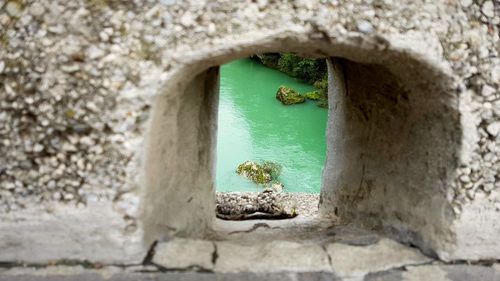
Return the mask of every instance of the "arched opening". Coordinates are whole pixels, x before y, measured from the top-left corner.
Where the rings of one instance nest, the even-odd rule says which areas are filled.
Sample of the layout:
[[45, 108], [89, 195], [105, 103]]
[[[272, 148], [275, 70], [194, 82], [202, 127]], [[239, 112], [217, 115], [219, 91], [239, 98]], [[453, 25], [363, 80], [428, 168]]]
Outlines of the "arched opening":
[[293, 52], [311, 57], [323, 57], [328, 59], [329, 81], [329, 116], [327, 132], [327, 158], [322, 179], [320, 213], [324, 219], [336, 215], [344, 221], [379, 231], [420, 247], [429, 253], [443, 251], [454, 238], [449, 226], [453, 215], [448, 198], [457, 161], [461, 130], [453, 81], [444, 69], [436, 65], [427, 57], [410, 48], [410, 40], [389, 42], [374, 38], [355, 37], [340, 41], [328, 38], [312, 39], [306, 34], [278, 34], [246, 42], [237, 42], [194, 54], [186, 54], [181, 65], [171, 76], [162, 93], [155, 98], [149, 132], [145, 169], [145, 192], [143, 198], [143, 220], [146, 240], [151, 241], [171, 235], [193, 237], [204, 237], [213, 230], [214, 214], [214, 159], [216, 142], [219, 66], [229, 61], [261, 52]]

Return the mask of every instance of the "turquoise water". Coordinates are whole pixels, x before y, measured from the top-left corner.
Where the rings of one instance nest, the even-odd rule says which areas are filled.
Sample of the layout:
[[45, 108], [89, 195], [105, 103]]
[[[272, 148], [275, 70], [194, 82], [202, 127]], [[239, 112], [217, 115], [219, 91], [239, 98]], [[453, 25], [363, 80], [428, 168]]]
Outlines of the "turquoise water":
[[237, 166], [247, 160], [258, 161], [265, 160], [277, 162], [283, 167], [279, 180], [285, 186], [284, 190], [290, 192], [300, 192], [319, 193], [320, 189], [322, 170], [326, 156], [325, 132], [327, 117], [327, 110], [316, 106], [311, 100], [299, 105], [284, 106], [275, 98], [275, 94], [280, 85], [286, 85], [302, 93], [314, 90], [312, 86], [290, 77], [280, 72], [266, 67], [250, 59], [241, 59], [222, 66], [221, 71], [218, 131], [216, 187], [218, 191], [260, 191], [262, 187], [235, 173]]

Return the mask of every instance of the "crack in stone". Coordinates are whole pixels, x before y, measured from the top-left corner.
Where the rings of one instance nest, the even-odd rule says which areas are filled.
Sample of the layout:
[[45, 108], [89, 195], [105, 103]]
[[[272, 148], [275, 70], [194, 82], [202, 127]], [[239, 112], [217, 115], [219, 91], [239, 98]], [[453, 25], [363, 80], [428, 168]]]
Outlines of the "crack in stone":
[[444, 265], [471, 265], [488, 266], [492, 266], [496, 264], [500, 264], [500, 259], [485, 259], [481, 260], [461, 260], [443, 261], [439, 260], [440, 263]]
[[215, 267], [216, 263], [219, 257], [218, 252], [218, 248], [216, 242], [212, 242], [213, 244], [214, 250], [212, 254], [212, 258], [211, 261], [215, 269]]
[[[158, 272], [189, 272], [210, 273], [214, 273], [213, 269], [209, 269], [199, 265], [195, 264], [186, 267], [176, 268], [172, 268], [161, 265], [154, 262], [153, 259], [156, 253], [155, 251], [158, 241], [154, 241], [151, 246], [142, 264], [143, 265], [149, 265], [153, 266], [157, 268]], [[216, 261], [218, 257], [217, 247], [215, 242], [213, 242], [214, 250], [212, 254], [212, 262], [215, 266]]]
[[65, 259], [60, 259], [62, 260], [53, 261], [46, 263], [29, 263], [14, 261], [0, 261], [0, 268], [3, 269], [24, 268], [28, 267], [36, 269], [42, 269], [51, 267], [56, 266], [80, 266], [86, 269], [101, 269], [105, 267], [116, 267], [124, 269], [130, 267], [135, 267], [143, 265], [142, 263], [120, 264], [113, 263], [109, 263], [92, 262], [87, 260]]
[[383, 270], [366, 272], [366, 273], [362, 275], [365, 281], [370, 276], [376, 276], [393, 271], [405, 271], [407, 267], [415, 267], [426, 266], [430, 265], [435, 264], [436, 260], [430, 260], [432, 261], [417, 263], [412, 263], [401, 265], [402, 266], [391, 267]]
[[151, 245], [142, 263], [144, 265], [148, 265], [153, 263], [152, 260], [154, 256], [156, 247], [158, 243], [158, 240], [155, 240]]
[[[0, 261], [0, 269], [10, 269], [32, 267], [30, 268], [40, 269], [49, 268], [53, 266], [81, 266], [86, 269], [91, 269], [98, 270], [107, 267], [118, 267], [124, 269], [139, 266], [145, 264], [104, 264], [95, 262], [95, 263], [85, 260], [61, 260], [56, 262], [48, 264], [26, 263], [18, 262]], [[500, 260], [496, 259], [490, 260], [481, 260], [475, 261], [459, 260], [447, 262], [437, 260], [433, 260], [426, 262], [405, 264], [400, 266], [387, 268], [383, 270], [367, 272], [359, 277], [363, 276], [364, 280], [372, 280], [366, 278], [378, 276], [393, 271], [404, 271], [409, 267], [419, 267], [433, 265], [439, 266], [450, 265], [460, 265], [481, 266], [490, 267], [496, 264], [500, 266]], [[162, 272], [189, 272], [212, 273], [216, 271], [212, 269], [208, 269], [198, 265], [191, 265], [187, 267], [179, 268], [169, 268], [156, 264], [152, 261], [146, 265], [154, 266], [158, 270], [140, 270], [135, 272], [141, 273]], [[219, 256], [216, 244], [214, 241], [214, 251], [212, 255], [212, 262], [215, 267], [215, 265]], [[331, 257], [326, 250], [326, 245], [320, 245], [327, 255], [333, 274], [335, 272]]]
[[157, 264], [153, 263], [151, 264], [157, 267], [159, 272], [164, 272], [162, 273], [171, 272], [189, 272], [208, 273], [214, 273], [213, 269], [208, 269], [196, 264], [185, 267], [179, 268], [168, 268], [164, 266]]
[[333, 261], [332, 263], [332, 258], [328, 252], [327, 249], [326, 245], [322, 244], [321, 247], [327, 256], [330, 267], [332, 271], [333, 272], [334, 272]]
[[[341, 276], [342, 278], [346, 278], [350, 280], [352, 278], [363, 278], [363, 280], [373, 280], [369, 278], [371, 278], [383, 275], [385, 273], [400, 271], [405, 271], [407, 267], [415, 267], [426, 266], [431, 265], [437, 261], [435, 260], [430, 260], [432, 261], [417, 263], [412, 263], [406, 264], [399, 266], [394, 267], [390, 267], [386, 269], [375, 271], [368, 271], [364, 273], [362, 273], [358, 275], [353, 275]], [[332, 269], [335, 274], [335, 271], [333, 267]]]
[[362, 172], [360, 182], [357, 190], [355, 196], [353, 196], [352, 203], [355, 203], [356, 200], [358, 200], [362, 199], [361, 195], [362, 191], [362, 186], [364, 181], [365, 173], [365, 166], [363, 163], [362, 168]]
[[266, 223], [258, 223], [254, 225], [253, 226], [251, 229], [239, 231], [234, 231], [229, 233], [228, 235], [231, 235], [241, 233], [248, 233], [252, 232], [261, 227], [270, 228], [272, 228]]

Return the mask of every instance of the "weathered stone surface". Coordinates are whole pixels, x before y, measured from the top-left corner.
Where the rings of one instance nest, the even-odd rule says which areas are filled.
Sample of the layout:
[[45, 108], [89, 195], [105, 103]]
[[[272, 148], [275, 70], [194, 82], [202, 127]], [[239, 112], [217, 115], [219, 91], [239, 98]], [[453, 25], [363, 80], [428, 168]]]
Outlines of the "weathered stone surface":
[[[173, 74], [173, 80], [167, 84], [169, 91], [177, 93], [189, 89], [189, 94], [178, 96], [181, 100], [193, 94], [191, 90], [203, 91], [205, 85], [214, 85], [191, 76], [192, 70], [217, 65], [236, 57], [232, 50], [237, 49], [242, 53], [254, 53], [264, 46], [269, 49], [280, 48], [283, 38], [290, 38], [289, 49], [298, 51], [315, 50], [323, 55], [337, 56], [342, 53], [348, 88], [338, 92], [340, 96], [333, 98], [336, 93], [328, 94], [332, 99], [327, 141], [334, 150], [327, 152], [333, 156], [328, 158], [325, 166], [320, 208], [324, 216], [330, 216], [338, 212], [341, 217], [390, 234], [418, 245], [430, 252], [436, 248], [446, 248], [452, 232], [449, 225], [453, 219], [452, 206], [444, 191], [436, 194], [435, 186], [446, 181], [446, 188], [452, 188], [447, 173], [437, 173], [443, 169], [452, 173], [458, 164], [456, 154], [459, 140], [460, 120], [452, 101], [455, 97], [447, 94], [454, 85], [448, 69], [442, 65], [438, 51], [422, 53], [422, 49], [433, 49], [437, 38], [423, 39], [419, 36], [409, 37], [414, 44], [409, 44], [402, 36], [395, 38], [388, 37], [390, 48], [377, 55], [379, 42], [369, 37], [363, 38], [367, 41], [362, 44], [347, 35], [342, 42], [358, 42], [349, 46], [335, 42], [309, 39], [307, 30], [299, 29], [290, 31], [265, 34], [249, 42], [236, 40], [227, 43], [217, 56], [206, 50], [196, 50], [191, 53], [193, 59], [180, 66]], [[179, 193], [171, 177], [167, 177], [168, 189], [158, 183], [150, 189], [146, 183], [147, 193], [155, 194], [153, 200], [171, 200], [180, 204], [189, 200], [188, 194]], [[181, 165], [182, 161], [167, 161], [157, 153], [161, 143], [166, 141], [165, 136], [154, 135], [158, 140], [149, 145], [150, 160], [146, 161], [147, 165], [164, 167], [160, 169], [161, 175], [148, 177], [158, 180], [170, 166], [179, 163], [179, 169], [194, 165]], [[205, 231], [205, 226], [210, 224], [210, 218], [204, 213], [197, 219], [187, 218], [181, 222], [179, 215], [172, 219], [178, 232], [190, 232], [194, 234]], [[146, 218], [145, 225], [158, 227], [163, 222], [155, 222], [156, 217], [171, 216], [159, 202], [146, 207], [150, 219]], [[206, 152], [207, 146], [186, 135], [183, 140], [194, 140], [189, 144], [176, 147], [186, 153], [170, 152], [175, 155], [191, 153], [195, 150]], [[154, 130], [164, 132], [173, 129], [164, 122], [161, 108], [158, 114], [158, 119], [151, 124], [160, 126]], [[170, 104], [173, 96], [165, 94], [157, 97], [155, 104], [160, 107]], [[197, 198], [201, 185], [189, 182], [193, 198]], [[329, 83], [340, 87], [345, 83], [344, 79], [334, 79]], [[195, 97], [216, 95], [211, 88]], [[403, 64], [398, 53], [404, 51], [409, 53]], [[181, 88], [176, 79], [191, 83]], [[215, 131], [207, 130], [207, 137], [215, 138]], [[441, 156], [429, 163], [427, 155]], [[178, 169], [180, 179], [189, 179], [189, 170], [183, 177]], [[360, 114], [366, 106], [372, 108], [365, 113], [372, 116]], [[449, 118], [440, 118], [442, 112], [448, 112]], [[211, 165], [199, 168], [209, 173]], [[174, 210], [186, 210], [185, 204]], [[340, 102], [347, 98], [345, 109]], [[396, 157], [398, 161], [389, 161], [389, 157]], [[175, 150], [171, 145], [164, 151]], [[329, 91], [335, 91], [337, 87], [329, 87]], [[415, 81], [414, 77], [420, 77], [421, 81]], [[415, 159], [415, 154], [420, 155], [419, 160]], [[391, 117], [386, 116], [386, 112], [391, 112]], [[201, 192], [209, 192], [206, 187]], [[380, 83], [387, 86], [379, 88]], [[198, 126], [193, 123], [189, 128]]]
[[[31, 276], [40, 278], [53, 276], [54, 277], [67, 277], [69, 278], [81, 275], [97, 274], [104, 278], [111, 276], [115, 274], [121, 273], [125, 271], [124, 269], [118, 267], [108, 266], [102, 267], [98, 269], [92, 269], [86, 268], [81, 265], [75, 265], [71, 266], [65, 265], [54, 265], [40, 268], [27, 266], [25, 267], [15, 267], [5, 270], [2, 275], [9, 276], [13, 279], [20, 276]], [[127, 270], [127, 272], [133, 272], [128, 270]]]
[[500, 280], [500, 273], [491, 267], [470, 265], [425, 265], [421, 266], [411, 266], [404, 269], [398, 269], [368, 274], [364, 279], [366, 281], [417, 281], [423, 280], [444, 281], [469, 281], [473, 280], [490, 281], [495, 281]]
[[[500, 246], [496, 241], [499, 209], [500, 141], [496, 124], [500, 118], [498, 93], [492, 91], [500, 86], [499, 26], [498, 7], [494, 1], [379, 1], [365, 0], [353, 3], [309, 1], [214, 1], [208, 5], [194, 1], [153, 1], [149, 2], [117, 1], [14, 1], [4, 1], [0, 13], [0, 26], [8, 28], [0, 37], [0, 122], [0, 164], [0, 213], [15, 213], [22, 208], [62, 201], [85, 205], [97, 200], [111, 199], [136, 187], [142, 139], [147, 135], [147, 152], [144, 158], [144, 224], [148, 242], [171, 235], [203, 236], [211, 231], [214, 218], [213, 154], [216, 135], [217, 65], [259, 52], [296, 52], [317, 57], [336, 57], [344, 64], [347, 95], [334, 96], [330, 105], [329, 159], [325, 168], [321, 205], [322, 215], [339, 214], [344, 221], [350, 220], [410, 242], [445, 259], [479, 259], [500, 258]], [[479, 232], [471, 220], [488, 227]], [[151, 114], [150, 132], [143, 125]], [[35, 235], [22, 233], [15, 240]]]
[[177, 272], [155, 273], [123, 273], [109, 274], [92, 271], [88, 271], [80, 274], [70, 275], [45, 274], [41, 275], [27, 273], [23, 275], [0, 274], [0, 281], [57, 281], [61, 280], [78, 281], [134, 281], [138, 280], [151, 281], [228, 281], [236, 280], [241, 281], [253, 281], [257, 280], [276, 281], [341, 281], [334, 274], [322, 272], [308, 273], [292, 273], [288, 272], [278, 273], [253, 273], [249, 272], [241, 273], [185, 273]]
[[22, 267], [9, 269], [0, 272], [0, 281], [29, 281], [36, 280], [41, 281], [46, 280], [55, 281], [60, 280], [91, 281], [138, 280], [213, 281], [227, 281], [231, 280], [248, 281], [262, 280], [279, 281], [335, 281], [339, 280], [388, 281], [419, 281], [423, 280], [442, 281], [470, 281], [474, 280], [489, 281], [499, 281], [499, 272], [490, 267], [470, 265], [421, 265], [372, 273], [360, 278], [341, 278], [330, 272], [290, 272], [268, 273], [243, 272], [233, 273], [205, 273], [183, 272], [164, 272], [152, 271], [139, 273], [130, 268], [119, 268], [107, 267], [100, 269], [85, 269], [80, 266], [51, 266], [39, 269]]
[[[487, 281], [495, 281], [500, 280], [500, 272], [496, 270], [492, 267], [486, 266], [462, 265], [448, 265], [440, 267], [445, 273], [446, 271], [446, 276], [449, 280], [458, 281], [478, 280]], [[415, 279], [418, 275], [417, 271], [414, 273]]]
[[142, 234], [140, 230], [128, 231], [126, 222], [120, 214], [114, 211], [110, 203], [95, 203], [88, 207], [77, 208], [60, 204], [55, 204], [49, 208], [31, 208], [11, 214], [0, 214], [0, 261], [5, 262], [37, 263], [44, 264], [60, 260], [70, 260], [96, 262], [111, 264], [140, 264], [147, 254], [147, 248], [143, 247], [142, 240]]
[[[429, 280], [444, 281], [449, 280], [446, 275], [447, 275], [445, 270], [438, 266], [434, 266], [425, 266], [409, 267], [404, 270], [401, 275], [402, 279], [401, 280], [415, 281], [420, 280]], [[450, 279], [453, 280], [455, 279]], [[472, 280], [474, 279], [469, 279]]]
[[215, 270], [219, 272], [243, 272], [247, 271], [256, 272], [281, 272], [285, 271], [298, 272], [311, 272], [320, 271], [331, 272], [331, 268], [327, 254], [319, 245], [311, 244], [303, 244], [279, 240], [267, 243], [256, 243], [252, 245], [240, 245], [233, 242], [217, 242], [217, 250], [218, 256], [215, 266]]
[[216, 256], [215, 242], [204, 240], [197, 240], [176, 238], [170, 241], [158, 244], [155, 249], [155, 253], [152, 262], [167, 269], [197, 269], [211, 270], [215, 267], [213, 262]]
[[[452, 234], [449, 224], [453, 219], [451, 204], [443, 193], [436, 194], [435, 186], [447, 180], [442, 173], [437, 173], [441, 168], [452, 172], [458, 165], [456, 158], [458, 137], [455, 124], [459, 122], [457, 112], [444, 95], [453, 85], [453, 81], [445, 69], [433, 69], [439, 64], [425, 66], [416, 61], [407, 63], [419, 65], [414, 68], [421, 70], [429, 67], [429, 81], [441, 81], [440, 85], [435, 84], [427, 90], [423, 90], [424, 84], [414, 84], [407, 71], [390, 69], [397, 66], [389, 64], [383, 69], [376, 69], [377, 65], [367, 65], [341, 60], [328, 60], [330, 86], [328, 96], [332, 105], [329, 109], [329, 124], [327, 130], [327, 146], [329, 151], [323, 175], [322, 204], [319, 211], [324, 214], [334, 213], [345, 219], [369, 228], [378, 229], [400, 240], [415, 244], [431, 254], [432, 249], [447, 247], [447, 236]], [[442, 118], [432, 112], [449, 112], [449, 118]], [[385, 97], [391, 96], [399, 102], [389, 102]], [[404, 96], [413, 97], [411, 102], [406, 102]], [[435, 155], [440, 155], [439, 159], [428, 162]], [[436, 99], [434, 105], [429, 105], [429, 99]], [[396, 157], [399, 161], [390, 161], [390, 155]], [[432, 45], [434, 40], [419, 42]], [[414, 155], [422, 155], [421, 159], [416, 159]], [[386, 115], [387, 111], [391, 111], [391, 118]], [[416, 87], [412, 89], [407, 88], [410, 84]], [[381, 83], [385, 84], [383, 88], [377, 87]], [[396, 40], [393, 47], [397, 48], [398, 44]], [[411, 118], [418, 118], [415, 124]], [[420, 225], [424, 219], [426, 225]], [[409, 85], [402, 88], [403, 84]]]
[[[454, 226], [457, 230], [456, 242], [456, 246], [446, 253], [439, 254], [443, 259], [450, 260], [459, 259], [465, 256], [472, 260], [489, 259], [496, 259], [500, 254], [500, 242], [498, 238], [500, 231], [500, 220], [487, 219], [498, 215], [498, 208], [500, 205], [500, 193], [494, 189], [488, 197], [484, 195], [478, 194], [473, 203], [470, 203], [468, 207], [463, 210], [460, 219], [454, 222]], [[478, 237], [478, 230], [482, 234]], [[496, 203], [491, 204], [492, 201]]]
[[327, 251], [330, 256], [333, 269], [338, 276], [344, 278], [352, 278], [361, 277], [371, 272], [383, 271], [402, 266], [416, 264], [422, 264], [433, 260], [421, 254], [418, 250], [407, 247], [393, 241], [384, 238], [374, 245], [364, 246], [354, 246], [338, 243], [331, 244], [326, 247]]
[[[215, 196], [214, 173], [211, 167], [214, 162], [216, 141], [215, 136], [218, 102], [218, 87], [219, 71], [217, 66], [207, 71], [193, 77], [194, 72], [190, 71], [177, 77], [171, 77], [170, 82], [179, 81], [189, 78], [192, 83], [186, 88], [186, 83], [177, 83], [167, 84], [163, 90], [166, 94], [176, 92], [179, 96], [158, 95], [154, 99], [149, 131], [151, 134], [148, 141], [144, 162], [144, 184], [142, 201], [148, 203], [144, 205], [142, 217], [146, 240], [148, 244], [162, 237], [183, 233], [192, 237], [203, 237], [209, 232], [215, 217]], [[180, 98], [179, 102], [168, 102], [172, 98]], [[200, 95], [200, 91], [208, 94]], [[192, 171], [196, 171], [195, 177]], [[193, 122], [198, 125], [192, 126]]]

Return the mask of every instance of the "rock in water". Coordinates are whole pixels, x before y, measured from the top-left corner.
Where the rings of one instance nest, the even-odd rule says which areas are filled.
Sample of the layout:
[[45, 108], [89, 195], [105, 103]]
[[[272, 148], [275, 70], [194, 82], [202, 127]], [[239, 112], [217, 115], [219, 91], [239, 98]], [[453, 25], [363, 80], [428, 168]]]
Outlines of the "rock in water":
[[314, 91], [306, 93], [305, 96], [307, 99], [315, 101], [317, 106], [323, 108], [328, 108], [328, 97], [326, 93], [327, 89], [326, 88], [322, 88], [321, 81], [317, 81], [315, 84], [315, 88], [317, 86], [319, 90]]
[[278, 182], [278, 178], [281, 172], [282, 168], [280, 164], [270, 161], [264, 161], [260, 164], [252, 161], [246, 161], [239, 165], [236, 171], [236, 173], [245, 177], [251, 180], [255, 183], [263, 186], [267, 188], [272, 188], [273, 190], [277, 190], [281, 191], [284, 186]]
[[276, 94], [276, 98], [280, 101], [285, 105], [289, 105], [301, 103], [305, 102], [305, 97], [294, 90], [285, 86], [280, 86]]
[[324, 99], [321, 99], [317, 101], [316, 104], [318, 107], [323, 108], [328, 108], [328, 100]]
[[238, 166], [236, 171], [237, 173], [246, 177], [251, 180], [255, 183], [260, 184], [265, 184], [269, 183], [274, 180], [276, 180], [279, 175], [281, 171], [281, 165], [268, 161], [266, 161], [261, 164], [256, 163], [251, 161], [246, 161]]
[[251, 161], [247, 161], [239, 165], [236, 172], [239, 174], [244, 176], [251, 180], [255, 183], [260, 184], [265, 184], [271, 181], [271, 174], [266, 172], [261, 165], [258, 164]]

